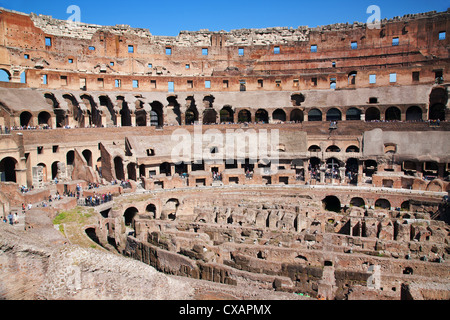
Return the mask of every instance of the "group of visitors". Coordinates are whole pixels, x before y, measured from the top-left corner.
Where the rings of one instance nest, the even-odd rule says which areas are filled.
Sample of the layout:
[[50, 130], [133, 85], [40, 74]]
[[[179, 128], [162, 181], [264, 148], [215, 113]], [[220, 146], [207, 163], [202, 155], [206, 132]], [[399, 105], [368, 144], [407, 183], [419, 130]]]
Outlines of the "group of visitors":
[[222, 181], [222, 174], [218, 172], [213, 171], [212, 173], [213, 179], [213, 181]]
[[109, 193], [100, 194], [102, 195], [95, 194], [91, 196], [87, 196], [85, 199], [85, 205], [88, 206], [97, 206], [104, 203], [111, 201], [113, 198], [111, 192], [107, 192]]
[[18, 224], [18, 215], [16, 211], [14, 214], [10, 213], [8, 215], [3, 217], [3, 222], [5, 223], [9, 223], [11, 225]]

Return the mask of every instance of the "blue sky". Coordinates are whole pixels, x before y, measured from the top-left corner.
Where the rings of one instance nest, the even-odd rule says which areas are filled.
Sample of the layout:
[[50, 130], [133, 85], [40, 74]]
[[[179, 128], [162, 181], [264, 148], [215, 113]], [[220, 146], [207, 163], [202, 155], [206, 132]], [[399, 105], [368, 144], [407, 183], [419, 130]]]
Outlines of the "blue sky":
[[149, 29], [152, 34], [159, 35], [175, 36], [182, 30], [196, 31], [202, 29], [208, 29], [212, 31], [239, 29], [241, 28], [290, 27], [306, 26], [313, 27], [341, 22], [365, 22], [370, 15], [365, 12], [369, 5], [379, 5], [381, 12], [381, 19], [412, 13], [432, 11], [445, 11], [450, 5], [450, 0], [392, 0], [388, 1], [368, 0], [353, 1], [345, 0], [323, 1], [277, 0], [261, 0], [257, 1], [249, 0], [183, 0], [150, 0], [146, 1], [126, 0], [97, 1], [93, 0], [62, 0], [56, 1], [42, 0], [38, 1], [22, 0], [0, 0], [0, 6], [5, 8], [27, 13], [33, 12], [39, 14], [51, 15], [55, 18], [66, 20], [71, 14], [66, 12], [69, 5], [77, 5], [81, 12], [81, 22], [104, 25], [127, 24], [133, 27]]

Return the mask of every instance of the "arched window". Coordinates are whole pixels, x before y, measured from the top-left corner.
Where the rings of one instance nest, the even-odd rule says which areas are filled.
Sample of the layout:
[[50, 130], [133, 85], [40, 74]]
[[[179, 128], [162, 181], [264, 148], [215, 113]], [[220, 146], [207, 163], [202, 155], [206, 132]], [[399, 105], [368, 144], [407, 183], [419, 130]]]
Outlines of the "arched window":
[[409, 121], [418, 121], [422, 120], [422, 109], [417, 106], [412, 106], [408, 108], [406, 112], [406, 120]]
[[308, 121], [322, 121], [322, 112], [318, 109], [311, 109], [308, 113]]
[[251, 115], [250, 111], [249, 111], [245, 109], [240, 111], [239, 110], [238, 117], [238, 123], [242, 123], [251, 122]]
[[367, 109], [365, 113], [365, 121], [371, 121], [380, 120], [380, 112], [378, 108], [374, 107], [371, 107]]
[[286, 121], [286, 113], [281, 109], [277, 109], [273, 112], [272, 117], [273, 121]]
[[268, 112], [266, 110], [262, 109], [258, 109], [255, 114], [255, 121], [258, 122], [268, 123]]
[[11, 157], [4, 157], [0, 162], [0, 177], [1, 181], [6, 181], [17, 182], [16, 179], [16, 169], [17, 163], [18, 163], [16, 159]]
[[347, 110], [346, 115], [346, 120], [361, 120], [361, 111], [359, 109], [355, 108], [351, 108]]
[[290, 114], [290, 121], [298, 122], [302, 122], [304, 117], [303, 114], [303, 112], [299, 109], [295, 108], [297, 109], [293, 109]]
[[385, 113], [385, 120], [390, 121], [400, 121], [401, 119], [401, 112], [399, 108], [393, 106], [388, 108]]
[[329, 109], [326, 115], [326, 120], [329, 121], [340, 121], [342, 117], [341, 115], [341, 111], [336, 108], [333, 108]]
[[220, 123], [234, 122], [233, 121], [233, 117], [234, 113], [231, 107], [227, 106], [224, 106], [220, 111]]

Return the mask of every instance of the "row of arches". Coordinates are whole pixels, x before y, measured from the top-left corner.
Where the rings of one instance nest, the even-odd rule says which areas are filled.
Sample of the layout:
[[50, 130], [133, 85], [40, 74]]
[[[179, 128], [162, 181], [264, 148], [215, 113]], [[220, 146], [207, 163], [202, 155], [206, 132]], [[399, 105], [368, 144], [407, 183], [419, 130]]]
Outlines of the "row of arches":
[[[329, 195], [322, 199], [322, 204], [324, 209], [328, 211], [341, 212], [343, 206], [341, 202], [337, 196]], [[389, 210], [392, 206], [390, 201], [384, 198], [379, 198], [374, 201], [374, 209], [384, 209]], [[348, 205], [363, 208], [365, 208], [367, 204], [365, 200], [361, 197], [352, 197]], [[401, 208], [407, 210], [410, 208], [410, 204], [408, 200], [401, 203]]]

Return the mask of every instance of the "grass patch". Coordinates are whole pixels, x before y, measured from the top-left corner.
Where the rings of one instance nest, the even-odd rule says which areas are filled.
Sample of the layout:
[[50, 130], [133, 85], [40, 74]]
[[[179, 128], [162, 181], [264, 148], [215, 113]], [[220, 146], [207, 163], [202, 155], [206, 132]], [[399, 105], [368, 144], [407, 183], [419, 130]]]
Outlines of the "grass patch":
[[66, 223], [70, 223], [83, 224], [87, 222], [90, 217], [94, 214], [94, 209], [92, 208], [86, 209], [77, 206], [73, 209], [66, 211], [62, 211], [53, 219], [53, 223], [54, 225]]

